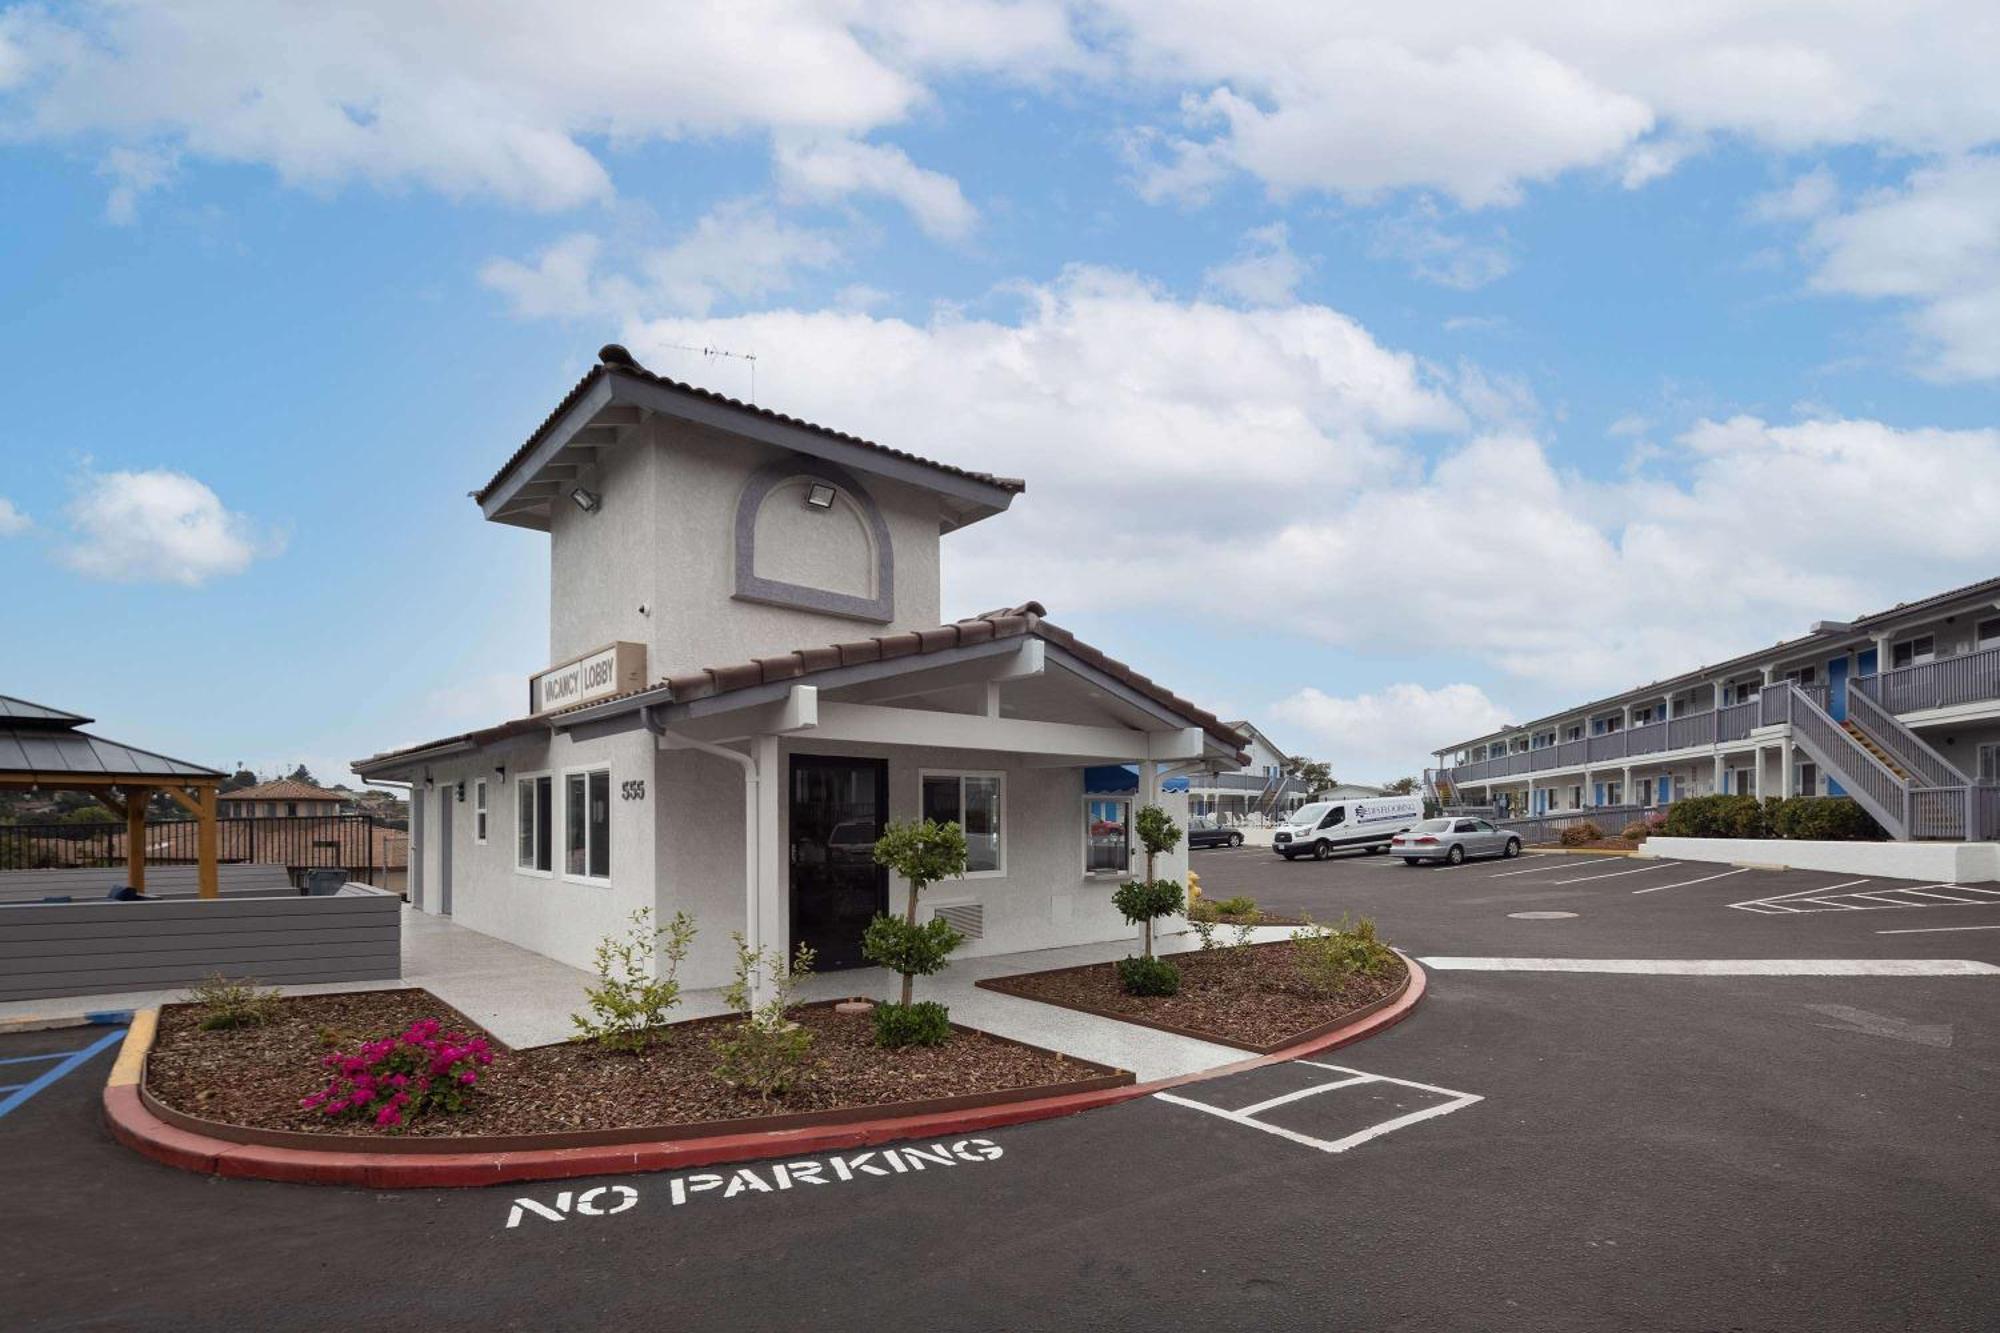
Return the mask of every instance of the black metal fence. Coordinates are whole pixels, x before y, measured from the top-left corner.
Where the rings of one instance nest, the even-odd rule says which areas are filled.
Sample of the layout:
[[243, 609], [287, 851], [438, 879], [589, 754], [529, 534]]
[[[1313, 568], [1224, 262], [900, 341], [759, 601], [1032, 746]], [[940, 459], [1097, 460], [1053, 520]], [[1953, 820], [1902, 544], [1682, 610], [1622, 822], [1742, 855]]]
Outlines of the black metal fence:
[[[347, 870], [349, 879], [379, 886], [404, 869], [408, 835], [371, 815], [357, 815], [223, 818], [218, 820], [218, 859], [223, 862], [283, 865], [297, 878], [305, 869], [335, 867]], [[127, 831], [123, 822], [55, 824], [0, 824], [0, 870], [120, 866], [128, 864]], [[149, 865], [196, 864], [199, 821], [191, 819], [149, 820], [144, 827], [145, 860]]]

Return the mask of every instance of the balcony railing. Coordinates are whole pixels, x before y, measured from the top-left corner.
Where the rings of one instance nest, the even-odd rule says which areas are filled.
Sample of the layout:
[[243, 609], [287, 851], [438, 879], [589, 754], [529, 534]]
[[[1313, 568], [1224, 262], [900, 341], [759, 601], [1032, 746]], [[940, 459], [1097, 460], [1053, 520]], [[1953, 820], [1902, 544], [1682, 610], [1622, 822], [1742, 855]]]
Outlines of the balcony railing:
[[1893, 714], [1900, 714], [1932, 708], [2000, 700], [2000, 648], [1991, 648], [1943, 660], [1905, 667], [1855, 679], [1849, 688], [1859, 690]]

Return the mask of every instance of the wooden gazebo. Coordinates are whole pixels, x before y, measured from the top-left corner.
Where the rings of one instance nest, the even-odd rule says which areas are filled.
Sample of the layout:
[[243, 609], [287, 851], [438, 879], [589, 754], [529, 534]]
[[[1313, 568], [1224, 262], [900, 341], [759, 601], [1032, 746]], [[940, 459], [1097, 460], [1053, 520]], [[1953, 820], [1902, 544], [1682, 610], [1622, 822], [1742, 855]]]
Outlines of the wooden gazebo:
[[153, 792], [161, 792], [189, 811], [197, 821], [197, 883], [200, 898], [219, 897], [217, 803], [221, 772], [93, 735], [80, 729], [93, 719], [0, 694], [0, 789], [45, 789], [87, 792], [125, 821], [129, 885], [144, 890], [146, 866], [146, 808]]

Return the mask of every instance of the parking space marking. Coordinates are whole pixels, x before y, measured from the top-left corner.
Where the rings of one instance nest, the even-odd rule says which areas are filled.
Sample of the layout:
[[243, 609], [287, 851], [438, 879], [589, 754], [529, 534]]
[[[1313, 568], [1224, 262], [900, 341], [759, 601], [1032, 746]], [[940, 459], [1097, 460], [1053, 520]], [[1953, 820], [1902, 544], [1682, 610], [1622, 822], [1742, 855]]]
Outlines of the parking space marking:
[[[1609, 861], [1626, 859], [1621, 857], [1598, 857], [1587, 860], [1572, 862], [1567, 868], [1577, 868]], [[1531, 866], [1527, 868], [1500, 872], [1488, 877], [1502, 877], [1541, 872], [1545, 867]], [[1553, 854], [1540, 853], [1532, 855], [1548, 856]]]
[[1583, 882], [1640, 873], [1646, 873], [1654, 870], [1678, 867], [1681, 863], [1662, 862], [1627, 870], [1611, 872], [1585, 877], [1575, 877], [1571, 879], [1552, 881], [1559, 885]]
[[11, 1058], [4, 1064], [23, 1064], [38, 1061], [56, 1061], [51, 1067], [24, 1084], [0, 1085], [0, 1118], [4, 1118], [39, 1093], [86, 1063], [97, 1054], [122, 1040], [126, 1031], [123, 1025], [112, 1029], [96, 1042], [84, 1048], [32, 1056]]
[[[1460, 1110], [1483, 1100], [1483, 1096], [1309, 1060], [1300, 1060], [1293, 1063], [1342, 1074], [1349, 1077], [1317, 1085], [1238, 1110], [1227, 1110], [1195, 1099], [1166, 1092], [1153, 1093], [1154, 1099], [1193, 1109], [1327, 1153], [1340, 1153], [1399, 1129]], [[1259, 1112], [1312, 1096], [1362, 1084], [1386, 1084], [1420, 1091], [1451, 1099], [1376, 1124], [1336, 1140], [1326, 1140], [1253, 1118]]]
[[1702, 976], [1894, 976], [1911, 977], [2000, 975], [2000, 966], [1974, 960], [1924, 959], [1619, 959], [1431, 956], [1418, 959], [1424, 967], [1436, 970]]
[[1875, 933], [1885, 935], [1895, 935], [1913, 933], [1943, 933], [2000, 929], [2000, 925], [1972, 925], [1964, 926], [1905, 928], [1875, 931]]
[[1733, 908], [1761, 914], [1801, 914], [1834, 911], [1866, 911], [1958, 906], [2000, 905], [2000, 890], [1950, 884], [1882, 888], [1841, 893], [1837, 891], [1873, 881], [1863, 878], [1815, 889], [1728, 904]]
[[1631, 891], [1635, 894], [1645, 894], [1667, 889], [1687, 887], [1748, 872], [1749, 867], [1740, 867], [1731, 870], [1691, 880], [1665, 885], [1653, 886]]

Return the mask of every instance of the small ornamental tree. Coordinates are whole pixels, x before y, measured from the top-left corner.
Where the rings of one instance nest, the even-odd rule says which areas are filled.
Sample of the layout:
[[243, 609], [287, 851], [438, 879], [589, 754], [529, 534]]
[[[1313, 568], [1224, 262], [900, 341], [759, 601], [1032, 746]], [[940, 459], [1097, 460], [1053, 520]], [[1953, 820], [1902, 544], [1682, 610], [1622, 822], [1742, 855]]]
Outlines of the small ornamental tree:
[[1133, 823], [1145, 852], [1145, 879], [1124, 882], [1114, 893], [1113, 904], [1129, 923], [1142, 926], [1142, 959], [1125, 959], [1119, 966], [1120, 981], [1130, 993], [1145, 995], [1171, 995], [1178, 989], [1178, 971], [1171, 964], [1155, 959], [1153, 951], [1153, 921], [1182, 909], [1184, 902], [1182, 885], [1176, 880], [1155, 878], [1157, 857], [1171, 853], [1181, 842], [1182, 831], [1165, 811], [1156, 805], [1148, 805], [1139, 811]]
[[963, 831], [957, 823], [927, 820], [889, 824], [874, 846], [874, 860], [903, 878], [908, 886], [905, 914], [900, 919], [883, 913], [876, 916], [864, 934], [863, 953], [870, 960], [902, 975], [900, 1005], [906, 1009], [913, 1003], [913, 978], [939, 972], [965, 937], [940, 918], [918, 925], [917, 916], [918, 899], [924, 888], [943, 879], [963, 875], [967, 861], [967, 847]]
[[631, 913], [631, 929], [625, 937], [603, 937], [594, 951], [598, 984], [585, 988], [590, 1014], [572, 1014], [572, 1022], [582, 1036], [609, 1050], [640, 1053], [662, 1036], [669, 1010], [679, 1002], [678, 966], [686, 958], [697, 930], [694, 921], [684, 912], [677, 912], [664, 928], [655, 927], [650, 908], [640, 908]]

